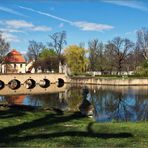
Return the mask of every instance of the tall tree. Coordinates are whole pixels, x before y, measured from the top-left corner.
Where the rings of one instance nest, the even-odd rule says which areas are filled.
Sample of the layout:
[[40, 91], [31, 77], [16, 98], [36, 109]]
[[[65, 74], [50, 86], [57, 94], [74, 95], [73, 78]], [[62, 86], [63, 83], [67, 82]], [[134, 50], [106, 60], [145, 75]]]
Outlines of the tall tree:
[[31, 59], [32, 59], [36, 61], [39, 57], [39, 55], [41, 51], [44, 47], [43, 43], [41, 42], [37, 42], [33, 40], [31, 41], [29, 41], [28, 51], [27, 54], [30, 60]]
[[74, 74], [84, 72], [86, 68], [87, 64], [87, 60], [85, 56], [86, 52], [85, 49], [76, 45], [72, 45], [68, 47], [67, 47], [64, 52], [65, 57], [67, 61], [67, 63], [71, 70]]
[[124, 65], [127, 58], [131, 52], [134, 46], [134, 43], [129, 40], [130, 39], [126, 39], [119, 37], [114, 38], [113, 40], [108, 42], [107, 46], [106, 46], [108, 50], [111, 50], [111, 54], [112, 52], [114, 59], [115, 63], [114, 67], [115, 66], [118, 73], [119, 74], [121, 74], [121, 72], [123, 68], [123, 63]]
[[48, 43], [49, 47], [50, 48], [55, 50], [58, 56], [60, 56], [63, 48], [64, 46], [65, 44], [66, 46], [66, 32], [64, 31], [60, 32], [57, 32], [51, 35], [50, 36], [51, 42]]
[[114, 69], [115, 71], [115, 61], [114, 54], [112, 52], [113, 48], [112, 50], [112, 46], [109, 45], [111, 44], [106, 44], [105, 46], [105, 50], [104, 55], [106, 58], [106, 71], [110, 72], [108, 73], [111, 74]]
[[104, 55], [104, 46], [102, 42], [100, 42], [96, 39], [93, 40], [88, 42], [89, 50], [89, 55], [90, 69], [93, 71], [98, 71], [98, 70], [102, 72], [105, 70], [106, 64], [106, 59]]
[[90, 66], [90, 70], [95, 71], [96, 69], [97, 54], [97, 51], [99, 47], [99, 41], [96, 39], [93, 40], [88, 42], [89, 52], [89, 58]]
[[2, 33], [1, 31], [0, 33], [0, 64], [2, 62], [7, 52], [8, 52], [10, 48], [10, 44], [3, 38]]
[[142, 62], [143, 64], [144, 58], [142, 52], [141, 53], [139, 49], [136, 45], [133, 51], [132, 51], [127, 60], [127, 62], [129, 66], [128, 66], [130, 70], [135, 71], [136, 71], [136, 70], [140, 65], [141, 67]]
[[137, 31], [137, 46], [142, 53], [146, 61], [147, 59], [148, 61], [148, 29], [147, 28], [143, 28]]

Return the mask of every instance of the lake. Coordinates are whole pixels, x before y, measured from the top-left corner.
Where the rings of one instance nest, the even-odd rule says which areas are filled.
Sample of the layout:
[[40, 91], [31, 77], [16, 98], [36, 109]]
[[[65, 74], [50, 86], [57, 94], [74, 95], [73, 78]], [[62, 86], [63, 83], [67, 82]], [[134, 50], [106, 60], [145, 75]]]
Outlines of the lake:
[[32, 89], [28, 89], [23, 86], [16, 90], [11, 90], [7, 85], [4, 89], [0, 90], [0, 104], [19, 105], [27, 105], [34, 106], [38, 108], [42, 108], [53, 109], [62, 113], [70, 111], [74, 112], [79, 111], [84, 115], [93, 118], [98, 122], [126, 121], [148, 121], [148, 86], [111, 86], [89, 85], [74, 85], [66, 84], [62, 87], [58, 87], [53, 84], [47, 88], [41, 88], [39, 85]]

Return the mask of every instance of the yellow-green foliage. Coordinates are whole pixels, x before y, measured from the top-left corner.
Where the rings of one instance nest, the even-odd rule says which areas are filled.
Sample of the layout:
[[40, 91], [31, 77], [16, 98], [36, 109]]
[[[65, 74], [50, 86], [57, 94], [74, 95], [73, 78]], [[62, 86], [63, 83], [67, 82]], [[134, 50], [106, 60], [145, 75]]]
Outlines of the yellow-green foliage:
[[39, 55], [40, 59], [46, 59], [51, 56], [51, 57], [56, 56], [56, 52], [52, 49], [49, 49], [46, 48], [42, 49], [41, 53]]
[[86, 68], [88, 62], [85, 56], [86, 52], [87, 51], [83, 48], [76, 45], [72, 45], [68, 47], [67, 47], [64, 52], [65, 58], [66, 56], [67, 63], [70, 68], [72, 72], [73, 73], [75, 74], [83, 72], [87, 69]]

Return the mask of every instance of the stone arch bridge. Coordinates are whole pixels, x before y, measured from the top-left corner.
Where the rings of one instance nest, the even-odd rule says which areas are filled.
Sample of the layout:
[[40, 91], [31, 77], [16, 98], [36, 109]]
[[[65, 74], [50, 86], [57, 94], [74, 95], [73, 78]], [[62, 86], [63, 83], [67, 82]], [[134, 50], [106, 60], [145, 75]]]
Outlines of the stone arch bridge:
[[43, 73], [37, 74], [39, 73], [35, 74], [30, 73], [26, 74], [1, 74], [0, 77], [0, 89], [1, 89], [6, 85], [8, 85], [10, 88], [15, 89], [19, 88], [22, 85], [27, 85], [27, 87], [31, 89], [32, 88], [36, 86], [37, 84], [41, 86], [42, 87], [47, 87], [51, 84], [58, 84], [67, 82], [68, 78], [65, 74], [53, 74]]

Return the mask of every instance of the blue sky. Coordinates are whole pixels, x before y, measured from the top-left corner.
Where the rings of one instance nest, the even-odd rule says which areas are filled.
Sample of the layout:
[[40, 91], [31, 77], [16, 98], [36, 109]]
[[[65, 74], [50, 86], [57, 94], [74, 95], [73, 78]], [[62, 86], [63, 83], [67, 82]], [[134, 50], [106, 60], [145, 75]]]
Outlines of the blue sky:
[[78, 44], [83, 41], [86, 45], [89, 40], [97, 38], [101, 41], [106, 42], [112, 39], [117, 36], [127, 37], [134, 41], [136, 40], [136, 30], [142, 27], [148, 27], [148, 0], [0, 0], [0, 30], [3, 31], [3, 36], [11, 43], [11, 48], [15, 48], [22, 52], [26, 52], [28, 47], [28, 41], [30, 40], [41, 41], [46, 44], [50, 40], [49, 35], [63, 30], [67, 32], [67, 45], [74, 44]]

